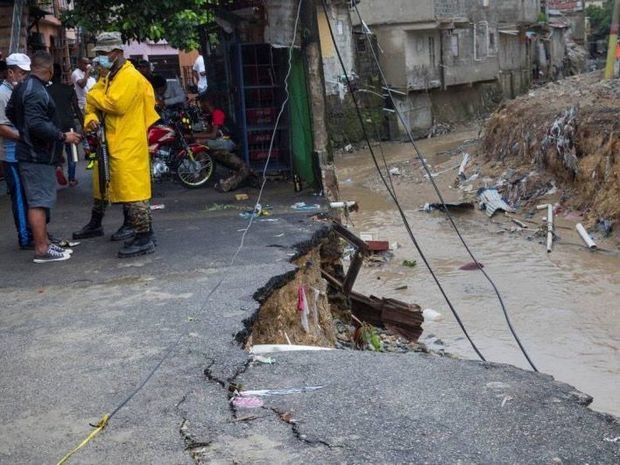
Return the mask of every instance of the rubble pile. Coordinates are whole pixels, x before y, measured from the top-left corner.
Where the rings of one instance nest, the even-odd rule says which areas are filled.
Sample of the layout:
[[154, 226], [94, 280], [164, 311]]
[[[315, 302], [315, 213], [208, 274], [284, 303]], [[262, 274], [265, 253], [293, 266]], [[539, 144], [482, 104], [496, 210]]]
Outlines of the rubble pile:
[[512, 178], [503, 187], [504, 195], [514, 203], [535, 201], [538, 196], [548, 192], [551, 186], [556, 186], [560, 192], [562, 201], [572, 208], [582, 211], [591, 223], [600, 218], [620, 219], [620, 79], [603, 81], [600, 71], [576, 76], [546, 85], [512, 101], [508, 102], [492, 115], [486, 127], [483, 143], [482, 157], [502, 170], [509, 170]]

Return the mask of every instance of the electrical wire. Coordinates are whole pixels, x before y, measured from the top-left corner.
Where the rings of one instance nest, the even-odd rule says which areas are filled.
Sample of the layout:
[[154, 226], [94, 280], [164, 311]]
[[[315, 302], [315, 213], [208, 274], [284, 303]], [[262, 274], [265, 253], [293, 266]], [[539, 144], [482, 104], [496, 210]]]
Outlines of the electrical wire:
[[[266, 175], [270, 161], [275, 139], [281, 119], [290, 98], [288, 83], [292, 68], [292, 55], [296, 40], [300, 17], [301, 7], [304, 0], [299, 0], [292, 40], [289, 50], [288, 63], [288, 69], [285, 79], [285, 87], [286, 97], [281, 106], [273, 131], [268, 154], [263, 171], [263, 179], [254, 210], [255, 214], [251, 215], [248, 225], [244, 230], [240, 241], [240, 245], [232, 256], [229, 265], [233, 265], [244, 247], [246, 237], [250, 230], [260, 204], [266, 183]], [[105, 417], [106, 419], [101, 429], [140, 392], [141, 392], [152, 378], [159, 370], [166, 360], [168, 360], [174, 351], [185, 337], [192, 331], [189, 327], [173, 342], [169, 346], [160, 359], [133, 391], [128, 395]], [[188, 317], [188, 321], [194, 320], [206, 309], [210, 299], [225, 281], [226, 276], [219, 280], [207, 295], [204, 303], [198, 310]], [[69, 456], [76, 452], [80, 449], [78, 448], [69, 454]]]
[[[433, 187], [453, 228], [468, 254], [475, 263], [479, 265], [478, 261], [474, 254], [462, 235], [447, 207], [444, 199], [436, 183], [433, 178], [429, 167], [417, 145], [410, 129], [396, 103], [394, 99], [393, 94], [369, 36], [369, 30], [363, 32], [367, 39], [372, 55], [380, 74], [382, 81], [400, 121], [406, 132], [408, 138], [414, 149], [416, 154], [428, 176]], [[512, 335], [531, 368], [536, 372], [538, 371], [522, 343], [512, 323], [501, 294], [493, 280], [485, 270], [481, 266], [477, 267], [492, 287], [498, 299], [507, 324]], [[357, 3], [353, 2], [353, 6], [359, 19], [361, 24], [366, 25], [358, 9]]]
[[[409, 236], [438, 287], [456, 320], [468, 341], [475, 352], [482, 361], [486, 360], [468, 333], [458, 313], [447, 294], [417, 240], [412, 230], [405, 213], [401, 206], [395, 191], [391, 189], [390, 184], [381, 170], [380, 166], [371, 143], [361, 112], [356, 96], [334, 34], [331, 22], [327, 21], [329, 32], [334, 45], [337, 56], [341, 66], [350, 91], [356, 112], [361, 125], [362, 132], [367, 143], [374, 164], [382, 181], [395, 204], [398, 211]], [[327, 7], [326, 0], [322, 0], [322, 6], [326, 17], [329, 17]], [[390, 177], [389, 170], [386, 176]]]

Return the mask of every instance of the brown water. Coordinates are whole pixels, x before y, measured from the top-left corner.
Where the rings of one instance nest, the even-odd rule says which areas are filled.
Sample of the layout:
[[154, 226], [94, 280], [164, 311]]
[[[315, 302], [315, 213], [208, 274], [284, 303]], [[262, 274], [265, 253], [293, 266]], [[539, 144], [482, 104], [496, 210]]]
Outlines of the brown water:
[[[476, 211], [455, 216], [457, 224], [479, 260], [497, 284], [522, 342], [540, 371], [572, 385], [594, 397], [593, 409], [620, 415], [620, 255], [617, 243], [604, 244], [611, 251], [592, 253], [584, 248], [568, 222], [560, 232], [562, 238], [549, 256], [540, 242], [527, 240], [524, 233], [498, 233], [501, 229], [497, 220], [491, 221], [483, 213]], [[489, 361], [508, 363], [524, 368], [528, 366], [508, 330], [495, 294], [480, 272], [459, 270], [460, 266], [471, 261], [442, 213], [428, 214], [417, 210], [427, 201], [436, 201], [429, 184], [423, 177], [417, 162], [402, 164], [413, 155], [409, 144], [388, 144], [383, 147], [389, 165], [397, 164], [410, 174], [394, 178], [395, 186], [415, 234], [476, 344]], [[395, 258], [386, 265], [364, 268], [356, 284], [356, 290], [417, 303], [424, 309], [434, 309], [443, 315], [443, 321], [425, 322], [423, 339], [433, 334], [443, 341], [447, 351], [466, 358], [476, 358], [435, 284], [407, 236], [397, 212], [372, 167], [367, 151], [340, 156], [337, 160], [338, 172], [343, 200], [358, 200], [360, 211], [351, 215], [354, 231], [373, 232], [381, 239], [397, 242], [402, 246], [394, 251]], [[475, 132], [464, 132], [421, 142], [420, 147], [436, 172], [459, 163], [460, 156], [440, 153], [476, 136]], [[455, 179], [455, 169], [436, 178], [450, 200], [458, 198], [457, 192], [447, 186]], [[412, 269], [401, 265], [404, 259], [417, 260], [418, 266]], [[404, 290], [394, 290], [403, 285], [409, 286]]]

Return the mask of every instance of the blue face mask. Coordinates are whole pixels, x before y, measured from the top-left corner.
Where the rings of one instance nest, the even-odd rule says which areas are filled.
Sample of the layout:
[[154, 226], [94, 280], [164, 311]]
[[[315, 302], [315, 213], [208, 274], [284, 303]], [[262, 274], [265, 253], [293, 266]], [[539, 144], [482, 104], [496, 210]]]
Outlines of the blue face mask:
[[112, 65], [113, 67], [113, 61], [112, 63], [107, 55], [103, 55], [98, 57], [98, 61], [99, 65], [106, 69], [111, 69]]

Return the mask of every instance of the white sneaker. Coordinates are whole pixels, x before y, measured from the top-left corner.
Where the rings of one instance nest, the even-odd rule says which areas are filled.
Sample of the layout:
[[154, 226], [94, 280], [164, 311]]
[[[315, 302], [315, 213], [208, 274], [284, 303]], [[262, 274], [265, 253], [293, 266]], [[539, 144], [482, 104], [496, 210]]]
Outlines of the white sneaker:
[[51, 262], [56, 262], [69, 260], [71, 257], [71, 255], [67, 253], [59, 252], [50, 246], [47, 251], [45, 255], [35, 255], [33, 262], [39, 264]]

